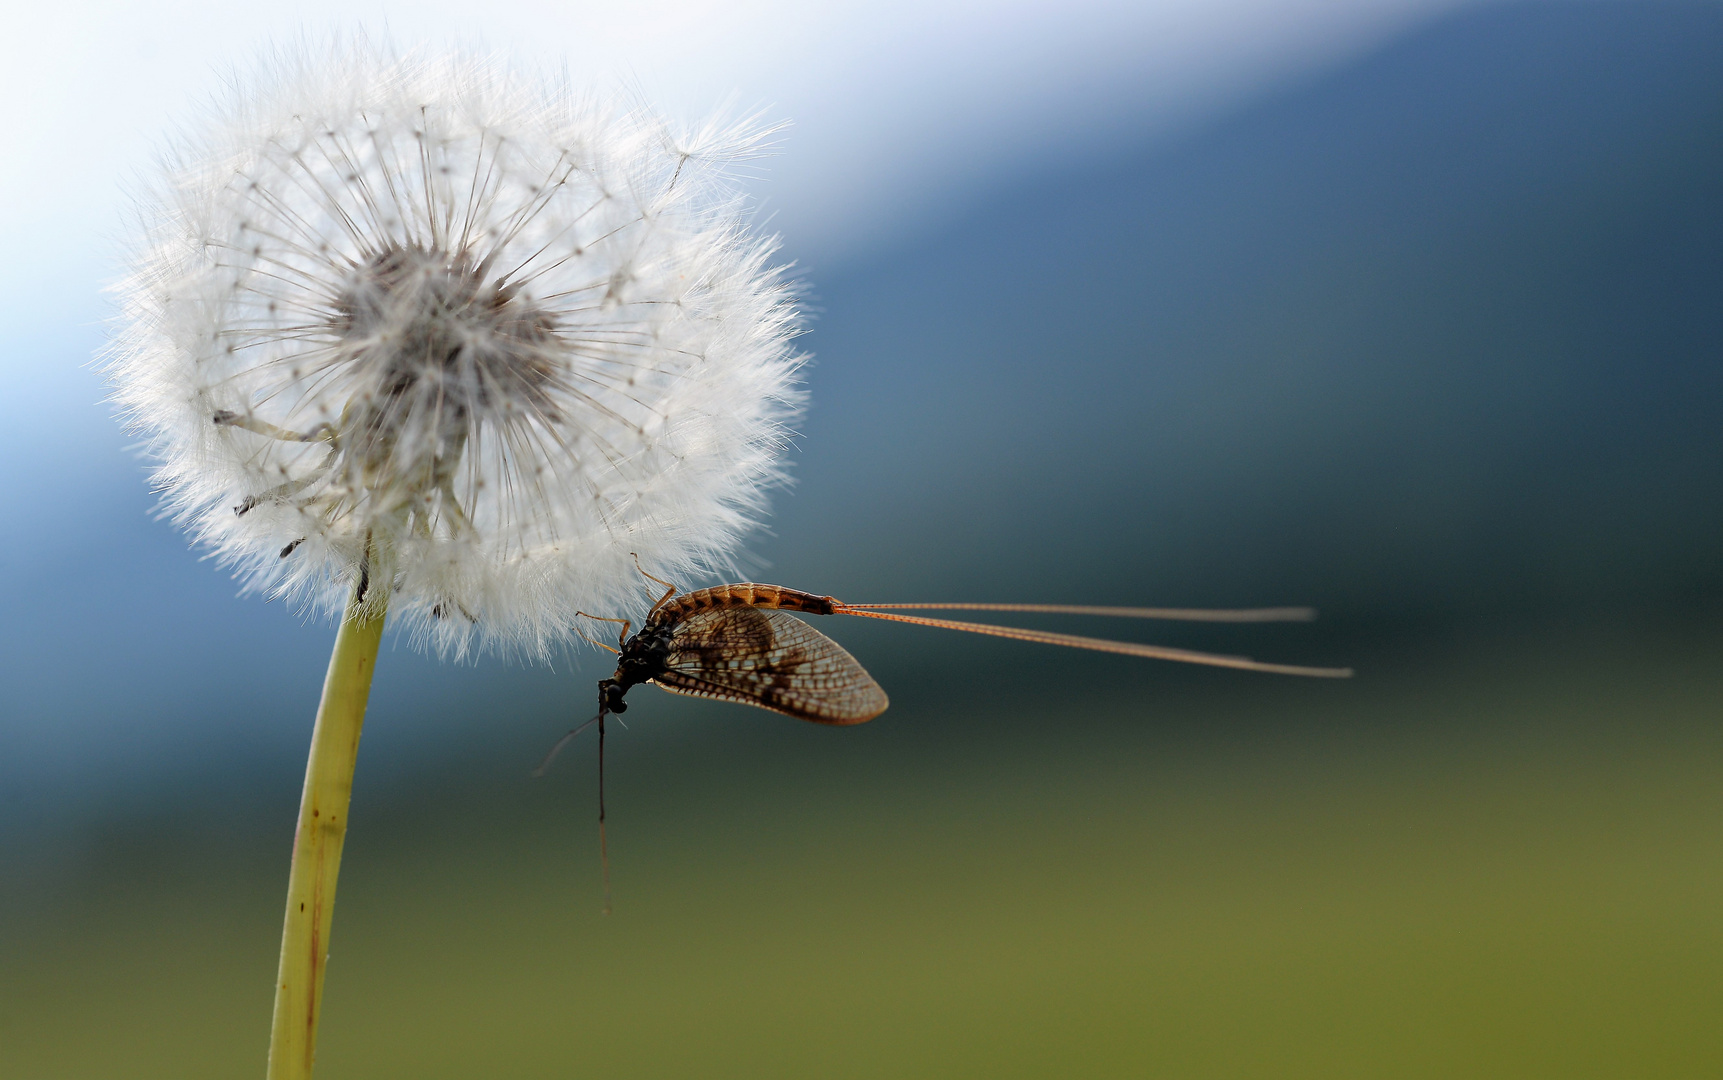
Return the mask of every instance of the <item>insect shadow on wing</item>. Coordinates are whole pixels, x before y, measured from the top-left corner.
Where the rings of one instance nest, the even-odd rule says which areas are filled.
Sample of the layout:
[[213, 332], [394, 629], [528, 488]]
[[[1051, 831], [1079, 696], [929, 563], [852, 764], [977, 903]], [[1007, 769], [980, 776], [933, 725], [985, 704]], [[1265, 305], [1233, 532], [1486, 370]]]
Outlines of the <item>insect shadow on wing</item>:
[[605, 814], [603, 755], [606, 716], [627, 711], [626, 693], [634, 686], [647, 682], [675, 693], [756, 706], [815, 723], [844, 727], [865, 722], [885, 711], [890, 700], [876, 681], [842, 646], [793, 614], [851, 615], [1097, 651], [1261, 672], [1325, 678], [1350, 678], [1352, 669], [1264, 663], [1245, 657], [965, 621], [897, 614], [898, 610], [946, 610], [1082, 615], [1230, 623], [1308, 621], [1316, 617], [1312, 608], [1200, 609], [993, 603], [919, 603], [855, 604], [777, 585], [750, 583], [721, 585], [679, 595], [675, 585], [641, 571], [646, 578], [666, 588], [633, 636], [631, 620], [580, 614], [586, 618], [621, 625], [616, 647], [581, 634], [583, 638], [619, 656], [615, 673], [598, 683], [599, 714], [565, 734], [550, 750], [532, 774], [541, 777], [562, 749], [590, 725], [598, 728], [599, 829], [605, 884], [605, 912], [610, 910]]

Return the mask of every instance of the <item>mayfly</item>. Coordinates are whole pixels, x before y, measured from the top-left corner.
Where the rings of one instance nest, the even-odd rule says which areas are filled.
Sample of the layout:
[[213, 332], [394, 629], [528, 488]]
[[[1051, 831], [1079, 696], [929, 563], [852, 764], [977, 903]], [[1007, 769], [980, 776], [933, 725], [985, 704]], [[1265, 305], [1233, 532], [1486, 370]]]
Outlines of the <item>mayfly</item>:
[[598, 726], [599, 832], [604, 850], [604, 718], [627, 711], [626, 693], [645, 682], [675, 693], [751, 705], [815, 723], [845, 727], [866, 722], [884, 712], [890, 702], [883, 688], [843, 647], [790, 612], [817, 615], [850, 615], [1098, 651], [1253, 671], [1326, 678], [1349, 678], [1351, 669], [1265, 663], [1242, 657], [982, 623], [899, 614], [899, 610], [948, 610], [1083, 615], [1232, 623], [1306, 621], [1315, 616], [1311, 608], [1193, 609], [997, 603], [925, 603], [855, 604], [777, 585], [750, 583], [721, 585], [679, 595], [676, 586], [648, 574], [643, 575], [666, 589], [649, 610], [639, 632], [630, 636], [631, 620], [582, 616], [621, 625], [616, 647], [588, 639], [619, 656], [614, 674], [598, 683], [598, 715], [568, 733], [552, 747], [533, 774], [542, 775], [560, 751], [588, 726]]

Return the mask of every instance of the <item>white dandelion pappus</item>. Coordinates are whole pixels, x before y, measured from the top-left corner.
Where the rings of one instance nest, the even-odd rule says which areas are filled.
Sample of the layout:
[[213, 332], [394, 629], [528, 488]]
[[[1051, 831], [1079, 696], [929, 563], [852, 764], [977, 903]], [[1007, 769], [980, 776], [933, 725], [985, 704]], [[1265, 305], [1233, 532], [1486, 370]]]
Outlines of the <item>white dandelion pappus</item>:
[[118, 401], [160, 462], [155, 475], [166, 509], [256, 588], [337, 613], [361, 573], [420, 639], [459, 654], [476, 644], [512, 646], [540, 656], [569, 634], [577, 610], [612, 611], [639, 593], [631, 552], [658, 574], [690, 575], [723, 566], [780, 481], [788, 424], [800, 406], [794, 292], [771, 261], [776, 242], [747, 234], [726, 166], [757, 151], [767, 132], [748, 122], [679, 133], [635, 105], [533, 80], [498, 60], [459, 54], [395, 55], [353, 44], [318, 62], [302, 54], [237, 93], [214, 136], [182, 145], [162, 187], [143, 207], [148, 238], [121, 290], [125, 320], [109, 361]]

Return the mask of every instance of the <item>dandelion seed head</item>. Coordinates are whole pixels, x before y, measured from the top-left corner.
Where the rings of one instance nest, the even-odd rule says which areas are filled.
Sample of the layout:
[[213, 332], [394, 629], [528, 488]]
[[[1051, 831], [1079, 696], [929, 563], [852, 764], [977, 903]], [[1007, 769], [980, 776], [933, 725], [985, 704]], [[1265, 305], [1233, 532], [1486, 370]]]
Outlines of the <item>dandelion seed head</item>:
[[570, 635], [577, 611], [620, 611], [641, 592], [633, 554], [654, 574], [684, 578], [724, 567], [783, 477], [787, 427], [801, 404], [795, 292], [773, 261], [775, 240], [749, 234], [729, 170], [758, 151], [770, 131], [749, 120], [681, 130], [619, 95], [580, 95], [493, 58], [461, 53], [394, 53], [364, 42], [274, 56], [240, 84], [202, 130], [182, 138], [154, 190], [140, 201], [144, 238], [119, 289], [124, 316], [108, 364], [117, 400], [158, 461], [155, 479], [170, 513], [256, 589], [336, 613], [363, 566], [416, 637], [450, 653], [493, 644], [542, 654]]

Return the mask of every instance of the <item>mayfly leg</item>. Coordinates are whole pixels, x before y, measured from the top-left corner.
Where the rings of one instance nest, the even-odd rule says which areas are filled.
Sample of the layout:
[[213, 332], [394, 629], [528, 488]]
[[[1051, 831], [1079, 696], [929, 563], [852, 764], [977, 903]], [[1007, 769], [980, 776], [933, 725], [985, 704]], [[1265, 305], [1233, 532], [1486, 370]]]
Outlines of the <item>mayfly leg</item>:
[[631, 624], [630, 620], [626, 619], [601, 617], [582, 612], [575, 612], [576, 616], [601, 621], [621, 624], [617, 648], [613, 648], [595, 640], [577, 629], [576, 633], [588, 642], [610, 651], [620, 653], [621, 649], [625, 644]]
[[646, 572], [641, 565], [637, 554], [630, 552], [631, 556], [634, 560], [638, 571], [649, 580], [666, 587], [666, 592], [653, 604], [648, 613], [648, 620], [655, 613], [678, 591], [676, 586], [667, 581], [656, 577]]

